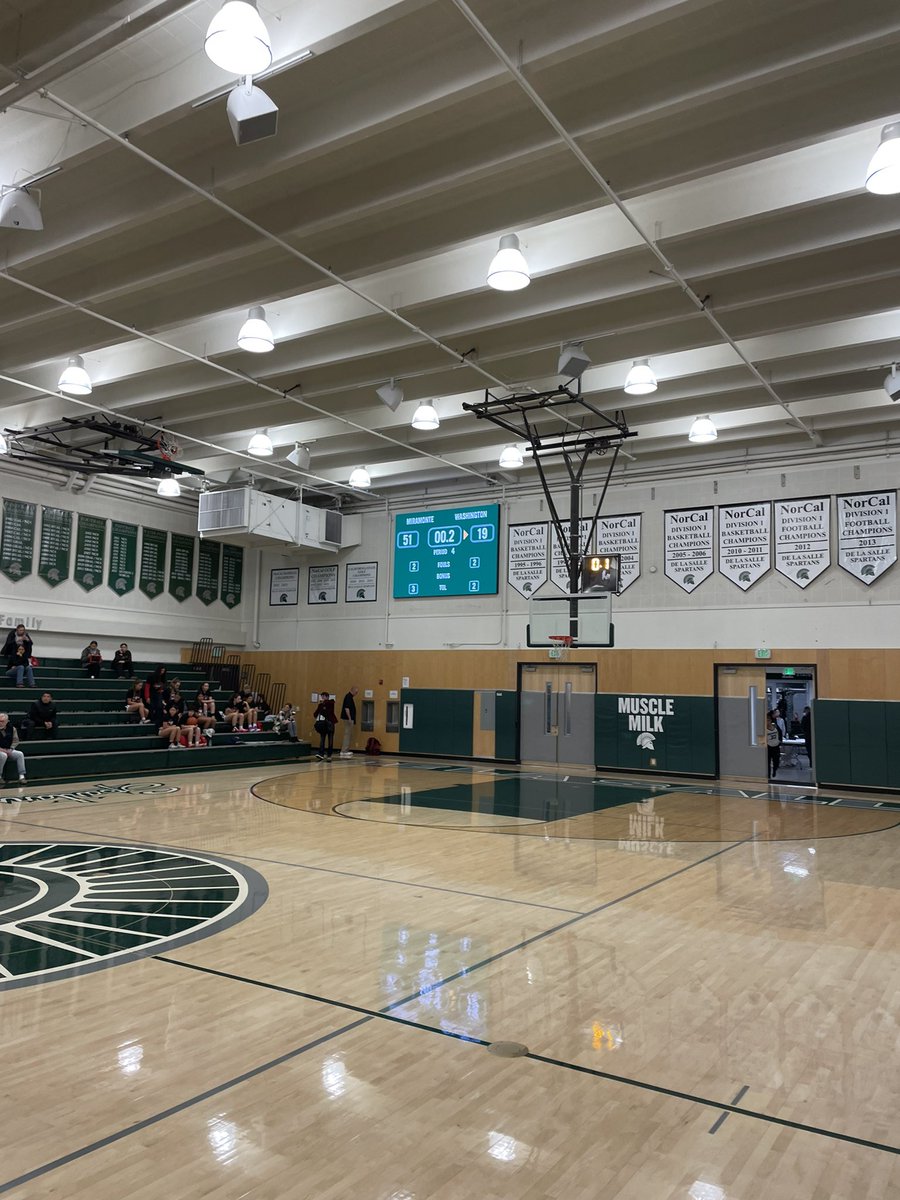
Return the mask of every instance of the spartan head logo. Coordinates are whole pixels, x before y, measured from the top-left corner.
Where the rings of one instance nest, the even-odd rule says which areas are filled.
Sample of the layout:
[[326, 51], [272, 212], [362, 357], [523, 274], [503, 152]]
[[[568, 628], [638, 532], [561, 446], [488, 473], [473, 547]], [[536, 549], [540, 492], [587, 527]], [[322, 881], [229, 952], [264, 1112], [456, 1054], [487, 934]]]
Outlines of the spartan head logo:
[[320, 591], [318, 594], [318, 601], [327, 601], [327, 596], [325, 591]]
[[750, 572], [746, 570], [740, 572], [738, 578], [740, 582], [750, 582], [751, 578]]
[[867, 563], [862, 566], [861, 571], [861, 576], [867, 576], [874, 577], [876, 572], [875, 564]]
[[356, 598], [362, 600], [366, 599], [366, 593], [364, 588], [359, 588], [356, 592]]
[[690, 585], [694, 585], [696, 581], [694, 574], [686, 574], [683, 578], [683, 583]]
[[801, 568], [801, 569], [797, 571], [796, 576], [798, 580], [810, 580], [810, 574], [809, 570], [805, 568]]
[[641, 732], [636, 739], [636, 743], [638, 747], [651, 751], [655, 749], [655, 736], [648, 732]]

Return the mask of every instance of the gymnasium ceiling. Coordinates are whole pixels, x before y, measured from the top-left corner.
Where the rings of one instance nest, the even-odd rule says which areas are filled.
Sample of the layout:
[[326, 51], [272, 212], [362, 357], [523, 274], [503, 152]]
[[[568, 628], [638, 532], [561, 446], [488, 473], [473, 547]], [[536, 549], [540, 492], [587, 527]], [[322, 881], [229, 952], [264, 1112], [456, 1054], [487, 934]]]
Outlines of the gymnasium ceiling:
[[[40, 185], [44, 232], [0, 231], [0, 426], [15, 429], [99, 409], [166, 428], [182, 444], [184, 461], [224, 483], [255, 475], [262, 486], [309, 481], [283, 458], [298, 440], [312, 448], [311, 482], [341, 495], [353, 467], [367, 467], [374, 494], [394, 501], [502, 482], [496, 460], [508, 437], [461, 410], [490, 386], [553, 388], [561, 341], [582, 340], [593, 364], [582, 377], [585, 394], [603, 409], [622, 408], [636, 432], [618, 472], [646, 479], [684, 471], [883, 451], [899, 441], [897, 413], [881, 384], [900, 347], [900, 196], [872, 197], [863, 184], [883, 124], [900, 114], [900, 9], [890, 0], [470, 0], [470, 10], [456, 0], [262, 0], [278, 71], [261, 84], [281, 109], [277, 137], [237, 148], [225, 117], [225, 93], [234, 82], [203, 54], [203, 35], [221, 0], [0, 0], [0, 182], [9, 184], [61, 166]], [[484, 279], [501, 234], [518, 232], [533, 275], [530, 288], [512, 294], [491, 291]], [[237, 330], [254, 304], [264, 304], [278, 343], [273, 354], [251, 355], [236, 349]], [[55, 392], [61, 366], [76, 352], [83, 355], [95, 388], [85, 407]], [[660, 387], [650, 397], [626, 397], [621, 386], [633, 358], [650, 356]], [[720, 439], [705, 448], [686, 442], [694, 416], [713, 417]], [[245, 454], [249, 436], [261, 429], [273, 437], [276, 457], [256, 463]], [[374, 389], [394, 376], [407, 397], [395, 414], [379, 402]], [[442, 421], [434, 433], [410, 429], [412, 412], [432, 400]], [[559, 123], [553, 127], [522, 79]]]

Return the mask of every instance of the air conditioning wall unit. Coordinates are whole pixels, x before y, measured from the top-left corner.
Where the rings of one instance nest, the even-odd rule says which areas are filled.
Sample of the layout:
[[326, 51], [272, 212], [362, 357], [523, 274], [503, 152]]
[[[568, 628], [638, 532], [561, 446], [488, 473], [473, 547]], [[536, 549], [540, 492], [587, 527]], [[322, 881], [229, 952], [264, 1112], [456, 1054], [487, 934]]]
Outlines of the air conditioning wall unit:
[[362, 533], [362, 520], [360, 516], [345, 516], [336, 510], [312, 507], [293, 500], [278, 498], [247, 487], [215, 492], [201, 493], [199, 498], [198, 531], [201, 536], [217, 537], [236, 544], [261, 547], [276, 545], [336, 553], [341, 548], [360, 545]]

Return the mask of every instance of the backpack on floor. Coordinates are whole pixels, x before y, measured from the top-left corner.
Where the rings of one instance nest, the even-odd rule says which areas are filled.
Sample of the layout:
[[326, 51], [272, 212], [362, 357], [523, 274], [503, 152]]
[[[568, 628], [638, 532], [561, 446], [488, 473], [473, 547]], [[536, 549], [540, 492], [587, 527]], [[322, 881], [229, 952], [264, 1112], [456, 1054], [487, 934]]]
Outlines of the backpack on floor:
[[380, 755], [381, 751], [381, 743], [376, 737], [370, 737], [367, 741], [365, 748], [365, 755], [374, 756]]

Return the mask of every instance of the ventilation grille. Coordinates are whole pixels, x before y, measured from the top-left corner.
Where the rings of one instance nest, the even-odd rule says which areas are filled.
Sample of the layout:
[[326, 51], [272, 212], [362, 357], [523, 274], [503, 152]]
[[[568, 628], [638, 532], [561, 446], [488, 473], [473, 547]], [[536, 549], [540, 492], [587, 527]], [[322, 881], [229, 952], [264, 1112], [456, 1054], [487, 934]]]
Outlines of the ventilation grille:
[[198, 517], [198, 532], [210, 532], [247, 527], [246, 502], [248, 494], [246, 488], [228, 491], [201, 493]]
[[342, 539], [342, 529], [343, 519], [341, 513], [333, 510], [325, 510], [324, 536], [322, 541], [334, 544], [341, 545]]

